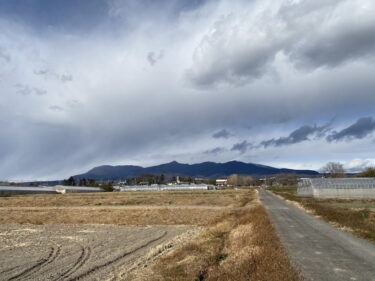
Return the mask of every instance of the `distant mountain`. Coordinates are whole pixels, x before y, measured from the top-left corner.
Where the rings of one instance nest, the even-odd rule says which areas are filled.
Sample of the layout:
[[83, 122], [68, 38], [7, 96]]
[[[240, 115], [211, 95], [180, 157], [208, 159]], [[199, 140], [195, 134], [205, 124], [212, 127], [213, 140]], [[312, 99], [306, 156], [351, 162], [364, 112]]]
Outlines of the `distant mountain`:
[[117, 180], [135, 177], [141, 174], [153, 174], [157, 175], [161, 174], [168, 175], [175, 175], [195, 177], [216, 178], [222, 176], [228, 176], [232, 174], [243, 174], [257, 176], [275, 175], [282, 173], [294, 173], [300, 175], [318, 175], [318, 172], [311, 170], [297, 170], [282, 168], [281, 169], [263, 165], [251, 163], [245, 163], [237, 161], [232, 161], [224, 163], [206, 162], [195, 164], [184, 164], [173, 161], [173, 162], [145, 168], [138, 166], [125, 165], [121, 166], [112, 166], [108, 165], [96, 167], [86, 173], [74, 176], [75, 179], [86, 178], [101, 180]]

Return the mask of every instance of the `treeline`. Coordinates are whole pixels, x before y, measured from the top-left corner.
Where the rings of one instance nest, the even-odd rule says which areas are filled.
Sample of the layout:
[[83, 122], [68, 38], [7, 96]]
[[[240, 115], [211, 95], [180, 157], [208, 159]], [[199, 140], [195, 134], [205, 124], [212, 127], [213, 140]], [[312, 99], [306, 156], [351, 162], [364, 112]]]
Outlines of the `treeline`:
[[370, 167], [368, 168], [364, 171], [360, 173], [357, 174], [356, 177], [375, 177], [375, 167]]
[[233, 174], [228, 177], [228, 185], [235, 186], [259, 186], [263, 185], [272, 186], [292, 186], [297, 184], [297, 178], [296, 174], [290, 173], [282, 173], [284, 174], [279, 174], [272, 177], [260, 178], [254, 178], [249, 175], [243, 175]]
[[99, 187], [99, 183], [95, 180], [94, 179], [90, 179], [82, 178], [77, 181], [72, 176], [67, 179], [64, 179], [62, 183], [65, 186], [80, 186], [95, 187]]

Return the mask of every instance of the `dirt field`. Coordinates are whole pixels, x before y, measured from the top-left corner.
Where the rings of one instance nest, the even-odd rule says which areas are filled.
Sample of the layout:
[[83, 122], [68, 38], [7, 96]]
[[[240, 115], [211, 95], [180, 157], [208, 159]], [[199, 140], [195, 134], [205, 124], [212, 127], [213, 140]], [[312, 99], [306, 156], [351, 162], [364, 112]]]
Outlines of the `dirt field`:
[[194, 191], [160, 191], [120, 192], [98, 193], [42, 194], [24, 195], [20, 195], [8, 197], [0, 197], [0, 207], [56, 207], [61, 206], [65, 207], [82, 206], [126, 206], [143, 205], [166, 206], [184, 206], [188, 205], [195, 206], [205, 205], [214, 206], [225, 206], [238, 205], [244, 196], [248, 196], [249, 192], [245, 190], [227, 190], [205, 191], [198, 190]]
[[[151, 259], [161, 251], [160, 245], [168, 241], [166, 248], [171, 247], [170, 240], [177, 237], [181, 240], [196, 233], [198, 229], [190, 226], [155, 226], [151, 227], [117, 226], [76, 226], [70, 225], [30, 226], [0, 225], [0, 280], [120, 280], [126, 277], [131, 271], [143, 266]], [[159, 251], [153, 250], [159, 244]]]
[[123, 192], [80, 194], [35, 195], [0, 197], [0, 280], [142, 280], [146, 281], [173, 280], [237, 280], [279, 281], [281, 275], [284, 280], [300, 280], [300, 276], [294, 269], [280, 243], [265, 210], [260, 206], [256, 191], [249, 189], [230, 190], [194, 191]]

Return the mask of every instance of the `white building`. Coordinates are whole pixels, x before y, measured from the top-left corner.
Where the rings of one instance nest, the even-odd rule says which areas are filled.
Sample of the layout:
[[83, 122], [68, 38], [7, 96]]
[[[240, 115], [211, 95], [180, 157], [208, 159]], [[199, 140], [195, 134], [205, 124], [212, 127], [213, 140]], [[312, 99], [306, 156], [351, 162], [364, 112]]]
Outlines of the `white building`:
[[216, 185], [219, 186], [227, 186], [228, 182], [228, 180], [226, 179], [217, 179], [216, 181]]
[[139, 186], [141, 185], [135, 186], [126, 186], [120, 187], [120, 191], [153, 191], [174, 190], [208, 190], [215, 189], [215, 187], [210, 185], [200, 184], [174, 184], [176, 185], [171, 184], [173, 185], [168, 185], [148, 186]]
[[298, 187], [297, 191], [298, 195], [305, 196], [324, 198], [375, 198], [375, 178], [302, 178], [298, 183]]

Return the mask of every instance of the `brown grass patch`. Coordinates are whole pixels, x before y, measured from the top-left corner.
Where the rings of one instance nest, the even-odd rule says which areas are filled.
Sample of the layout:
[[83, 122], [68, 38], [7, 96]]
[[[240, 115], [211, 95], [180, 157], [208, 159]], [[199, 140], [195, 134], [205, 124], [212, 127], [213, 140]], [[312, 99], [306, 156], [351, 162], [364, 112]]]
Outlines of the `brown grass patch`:
[[[329, 222], [334, 225], [342, 228], [345, 230], [349, 231], [358, 236], [373, 242], [375, 242], [375, 212], [368, 208], [361, 208], [361, 206], [367, 206], [375, 201], [374, 199], [344, 199], [340, 198], [336, 199], [332, 198], [326, 199], [322, 198], [300, 197], [289, 193], [279, 192], [275, 192], [276, 194], [281, 196], [288, 200], [297, 202], [313, 214]], [[354, 206], [356, 208], [350, 208]]]
[[120, 192], [96, 193], [81, 193], [59, 194], [51, 194], [17, 195], [9, 197], [0, 197], [0, 207], [39, 207], [82, 206], [117, 206], [140, 205], [175, 206], [176, 205], [194, 205], [198, 206], [202, 205], [221, 206], [241, 205], [253, 199], [253, 193], [246, 190], [232, 190], [187, 191], [164, 191]]
[[0, 224], [35, 224], [39, 225], [48, 224], [106, 224], [129, 225], [179, 225], [183, 224], [196, 225], [207, 225], [209, 221], [221, 214], [222, 210], [212, 209], [169, 209], [167, 208], [130, 210], [114, 209], [97, 209], [94, 208], [81, 210], [77, 209], [65, 209], [61, 210], [57, 209], [37, 210], [0, 210]]
[[232, 280], [240, 281], [245, 280], [273, 281], [286, 280], [290, 281], [303, 279], [292, 265], [276, 234], [271, 222], [262, 206], [258, 205], [254, 207], [245, 207], [228, 211], [220, 217], [211, 222], [210, 227], [199, 237], [158, 260], [146, 277], [139, 277], [135, 280]]

